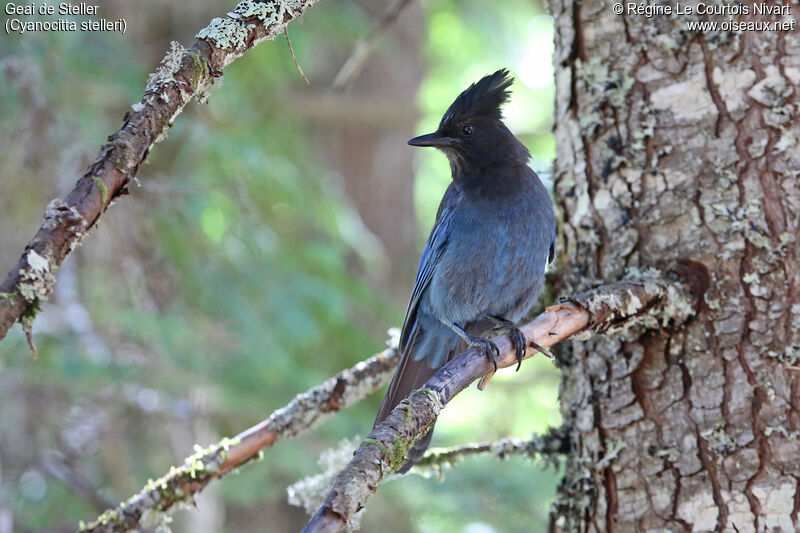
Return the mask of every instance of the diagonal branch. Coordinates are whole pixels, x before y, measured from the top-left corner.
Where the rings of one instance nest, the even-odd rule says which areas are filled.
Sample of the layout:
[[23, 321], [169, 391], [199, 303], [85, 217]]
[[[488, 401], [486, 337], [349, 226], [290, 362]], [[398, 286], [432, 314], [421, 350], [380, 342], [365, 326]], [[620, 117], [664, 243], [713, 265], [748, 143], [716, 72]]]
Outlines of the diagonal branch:
[[81, 524], [81, 531], [102, 533], [126, 531], [152, 527], [158, 522], [164, 520], [166, 513], [178, 504], [192, 501], [193, 496], [213, 480], [223, 476], [242, 465], [261, 456], [263, 450], [282, 440], [293, 437], [329, 418], [341, 409], [356, 403], [387, 383], [400, 358], [397, 349], [389, 348], [296, 397], [285, 407], [276, 411], [263, 421], [231, 439], [226, 439], [206, 449], [198, 449], [196, 453], [186, 459], [180, 468], [172, 467], [169, 473], [157, 480], [149, 482], [141, 491], [114, 509], [107, 511], [91, 524]]
[[[337, 477], [323, 504], [304, 529], [304, 533], [341, 532], [364, 506], [368, 497], [375, 492], [382, 478], [396, 471], [404, 464], [406, 455], [412, 444], [432, 427], [439, 413], [452, 398], [478, 378], [489, 375], [493, 366], [478, 350], [469, 349], [438, 370], [423, 387], [401, 402], [390, 414], [360, 445], [350, 463]], [[652, 278], [601, 287], [566, 300], [562, 304], [549, 308], [535, 319], [520, 328], [527, 339], [547, 348], [590, 327], [598, 332], [635, 327], [661, 327], [681, 325], [694, 314], [694, 301], [689, 291], [681, 284], [657, 278]], [[497, 361], [498, 368], [517, 364], [510, 341], [505, 337], [494, 339], [501, 353]], [[537, 352], [529, 347], [526, 358]]]
[[207, 100], [207, 91], [224, 68], [257, 44], [280, 35], [289, 23], [319, 0], [244, 0], [223, 18], [214, 18], [209, 25], [198, 33], [193, 44], [187, 49], [173, 42], [160, 67], [149, 78], [143, 97], [125, 116], [121, 128], [112, 134], [100, 149], [97, 159], [91, 164], [66, 198], [53, 200], [46, 208], [42, 225], [0, 287], [0, 341], [17, 320], [24, 319], [23, 326], [29, 334], [31, 321], [41, 302], [46, 300], [53, 289], [56, 271], [64, 259], [83, 239], [94, 226], [101, 215], [115, 200], [127, 193], [127, 186], [147, 157], [154, 144], [163, 138], [177, 116], [192, 99]]

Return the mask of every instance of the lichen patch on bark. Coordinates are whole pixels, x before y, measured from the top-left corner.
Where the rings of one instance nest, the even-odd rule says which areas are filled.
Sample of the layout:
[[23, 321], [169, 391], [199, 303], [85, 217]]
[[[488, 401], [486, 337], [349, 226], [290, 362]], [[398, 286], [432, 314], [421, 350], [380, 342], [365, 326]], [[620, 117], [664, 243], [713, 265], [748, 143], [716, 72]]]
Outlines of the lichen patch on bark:
[[[709, 272], [702, 312], [681, 330], [632, 329], [612, 339], [572, 340], [562, 381], [562, 413], [572, 429], [573, 447], [553, 517], [554, 528], [563, 531], [798, 531], [800, 453], [795, 432], [800, 431], [800, 373], [787, 371], [785, 365], [797, 363], [800, 352], [800, 250], [795, 235], [800, 224], [800, 151], [796, 150], [800, 132], [800, 36], [795, 32], [689, 33], [683, 17], [616, 16], [603, 1], [549, 2], [556, 26], [555, 72], [557, 156], [555, 190], [567, 292], [584, 290], [632, 269], [665, 268], [676, 262], [687, 261]], [[625, 445], [609, 465], [600, 461], [621, 442]]]

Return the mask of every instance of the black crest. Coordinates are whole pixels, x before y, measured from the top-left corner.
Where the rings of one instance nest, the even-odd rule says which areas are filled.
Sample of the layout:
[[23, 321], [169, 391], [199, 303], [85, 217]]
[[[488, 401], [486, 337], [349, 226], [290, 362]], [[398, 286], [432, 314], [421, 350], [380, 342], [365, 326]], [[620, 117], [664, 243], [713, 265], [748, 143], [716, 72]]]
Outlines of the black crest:
[[476, 116], [484, 116], [499, 119], [503, 116], [499, 107], [507, 101], [510, 95], [509, 87], [514, 83], [507, 69], [500, 69], [494, 73], [486, 76], [471, 85], [457, 97], [445, 114], [442, 120], [442, 124], [453, 117]]

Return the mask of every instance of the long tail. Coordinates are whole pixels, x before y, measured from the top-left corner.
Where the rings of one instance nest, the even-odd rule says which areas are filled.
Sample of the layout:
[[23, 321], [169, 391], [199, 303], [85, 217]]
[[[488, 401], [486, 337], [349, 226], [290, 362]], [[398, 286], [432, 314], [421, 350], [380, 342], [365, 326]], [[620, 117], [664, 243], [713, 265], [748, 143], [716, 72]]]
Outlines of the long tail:
[[[396, 405], [426, 382], [436, 370], [456, 354], [460, 341], [459, 337], [444, 325], [435, 323], [423, 324], [418, 321], [408, 342], [404, 348], [403, 355], [384, 398], [375, 422], [376, 425], [384, 420]], [[407, 462], [398, 472], [405, 473], [421, 458], [431, 442], [433, 427], [424, 436], [417, 440], [408, 454]]]

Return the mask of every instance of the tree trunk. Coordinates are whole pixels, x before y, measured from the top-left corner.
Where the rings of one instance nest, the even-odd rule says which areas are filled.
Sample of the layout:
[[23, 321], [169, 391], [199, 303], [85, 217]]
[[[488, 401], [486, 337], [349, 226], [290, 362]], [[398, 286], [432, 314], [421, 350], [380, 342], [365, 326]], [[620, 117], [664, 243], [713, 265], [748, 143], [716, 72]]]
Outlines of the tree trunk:
[[[789, 31], [687, 32], [687, 22], [694, 19], [724, 21], [732, 17], [616, 15], [606, 0], [550, 2], [556, 26], [557, 154], [555, 196], [560, 217], [561, 270], [567, 295], [621, 277], [626, 269], [669, 268], [678, 265], [708, 286], [699, 316], [681, 330], [574, 341], [566, 349], [561, 395], [563, 416], [570, 429], [572, 447], [551, 524], [554, 531], [800, 531], [800, 372], [791, 369], [800, 356], [800, 263], [797, 231], [800, 212], [800, 151], [795, 143], [800, 136], [800, 35], [796, 26]], [[733, 20], [782, 20], [754, 15], [752, 3], [748, 14]]]

